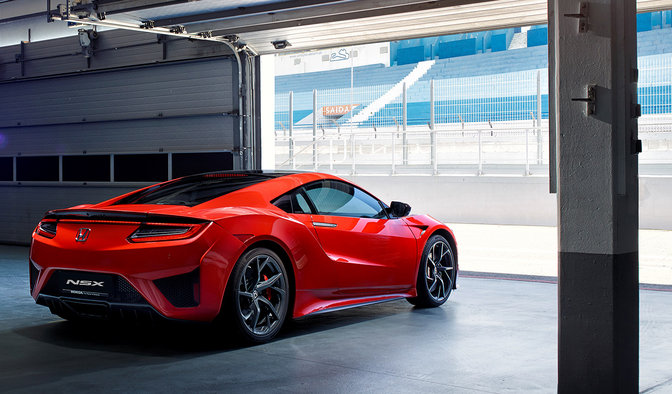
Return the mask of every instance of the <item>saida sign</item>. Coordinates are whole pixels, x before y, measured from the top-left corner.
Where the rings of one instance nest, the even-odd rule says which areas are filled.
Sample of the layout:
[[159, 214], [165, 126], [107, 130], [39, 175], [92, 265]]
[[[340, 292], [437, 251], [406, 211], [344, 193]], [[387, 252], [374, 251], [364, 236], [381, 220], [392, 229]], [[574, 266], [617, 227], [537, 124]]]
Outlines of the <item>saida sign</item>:
[[340, 116], [345, 115], [351, 112], [355, 108], [361, 104], [348, 104], [344, 105], [322, 106], [322, 112], [323, 116]]

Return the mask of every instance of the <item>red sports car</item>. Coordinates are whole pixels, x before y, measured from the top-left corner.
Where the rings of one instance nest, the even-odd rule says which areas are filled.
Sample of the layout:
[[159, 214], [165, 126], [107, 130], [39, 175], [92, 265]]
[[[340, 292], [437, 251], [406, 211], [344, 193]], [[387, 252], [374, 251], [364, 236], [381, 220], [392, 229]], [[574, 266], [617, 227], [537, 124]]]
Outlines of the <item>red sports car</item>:
[[403, 298], [418, 306], [429, 307], [443, 305], [455, 287], [458, 265], [455, 239], [450, 229], [431, 217], [422, 215], [408, 216], [410, 208], [406, 203], [392, 202], [390, 207], [364, 190], [336, 176], [317, 173], [291, 173], [247, 171], [208, 173], [180, 178], [144, 188], [101, 203], [48, 212], [34, 231], [30, 255], [30, 289], [38, 304], [49, 306], [51, 312], [67, 319], [92, 318], [162, 318], [210, 322], [218, 318], [234, 327], [247, 340], [261, 342], [269, 340], [276, 335], [289, 315], [293, 318], [350, 307]]

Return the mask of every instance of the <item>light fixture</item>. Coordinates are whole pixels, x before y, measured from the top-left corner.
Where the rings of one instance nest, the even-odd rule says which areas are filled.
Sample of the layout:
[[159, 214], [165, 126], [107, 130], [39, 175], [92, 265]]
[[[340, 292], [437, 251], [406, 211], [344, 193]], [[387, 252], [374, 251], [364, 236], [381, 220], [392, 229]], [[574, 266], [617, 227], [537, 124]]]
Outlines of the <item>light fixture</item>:
[[291, 44], [286, 40], [281, 40], [272, 42], [271, 43], [274, 47], [276, 49], [281, 50], [279, 49], [284, 49], [289, 46], [291, 46]]

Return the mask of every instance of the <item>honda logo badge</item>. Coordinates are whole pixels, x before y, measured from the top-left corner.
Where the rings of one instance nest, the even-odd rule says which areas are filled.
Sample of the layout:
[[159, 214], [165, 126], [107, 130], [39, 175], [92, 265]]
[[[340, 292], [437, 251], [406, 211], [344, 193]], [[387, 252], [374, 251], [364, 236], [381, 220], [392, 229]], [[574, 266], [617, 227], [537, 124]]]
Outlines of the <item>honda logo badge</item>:
[[83, 242], [87, 241], [91, 231], [91, 229], [87, 228], [80, 228], [77, 233], [76, 237], [76, 241], [79, 242]]

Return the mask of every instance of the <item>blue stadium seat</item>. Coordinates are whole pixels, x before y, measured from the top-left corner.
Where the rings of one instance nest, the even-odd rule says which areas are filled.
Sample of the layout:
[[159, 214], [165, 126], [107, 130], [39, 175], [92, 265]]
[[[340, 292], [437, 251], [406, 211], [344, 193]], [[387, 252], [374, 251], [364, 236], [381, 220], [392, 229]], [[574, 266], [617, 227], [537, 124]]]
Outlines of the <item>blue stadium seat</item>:
[[[418, 61], [435, 59], [435, 64], [407, 92], [407, 124], [426, 124], [429, 119], [429, 80], [437, 80], [500, 74], [521, 71], [547, 68], [547, 25], [538, 25], [527, 31], [527, 48], [508, 50], [514, 33], [519, 33], [521, 29], [505, 29], [489, 32], [471, 33], [402, 41], [390, 44], [391, 64], [397, 64], [389, 67], [379, 64], [357, 67], [352, 70], [353, 84], [358, 94], [353, 104], [360, 104], [352, 113], [356, 114], [391, 87], [398, 83], [415, 68]], [[435, 122], [459, 122], [459, 114], [464, 122], [475, 122], [523, 119], [536, 112], [536, 96], [523, 95], [492, 98], [487, 100], [466, 98], [459, 100], [437, 99], [436, 104], [444, 107]], [[276, 77], [276, 93], [294, 92], [294, 121], [298, 122], [312, 113], [312, 89], [318, 90], [322, 96], [332, 95], [346, 98], [351, 84], [351, 69], [343, 69]], [[672, 10], [638, 15], [638, 57], [672, 53]], [[658, 86], [640, 88], [639, 92], [642, 98], [646, 114], [662, 113], [669, 110], [672, 100], [672, 87], [665, 82]], [[401, 123], [401, 99], [397, 98], [385, 106], [361, 126], [393, 126], [395, 119]], [[548, 97], [542, 94], [542, 117], [548, 117]], [[275, 112], [278, 119], [288, 119], [287, 110]], [[516, 102], [515, 111], [506, 103]]]

